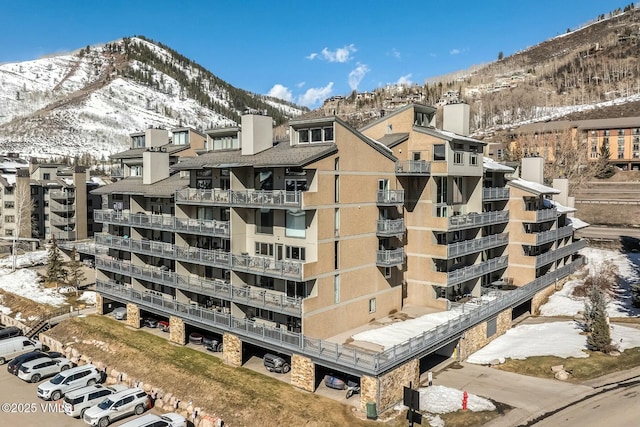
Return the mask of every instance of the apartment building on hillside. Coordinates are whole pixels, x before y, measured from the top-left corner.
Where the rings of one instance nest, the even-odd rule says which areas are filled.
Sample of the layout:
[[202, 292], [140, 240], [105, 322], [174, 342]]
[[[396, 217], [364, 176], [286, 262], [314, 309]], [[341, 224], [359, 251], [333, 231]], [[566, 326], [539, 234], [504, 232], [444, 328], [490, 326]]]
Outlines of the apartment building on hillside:
[[[409, 360], [416, 360], [462, 337], [457, 333], [423, 349], [425, 342], [377, 353], [348, 344], [349, 333], [411, 306], [448, 311], [455, 302], [474, 299], [507, 283], [533, 290], [486, 310], [494, 315], [526, 300], [557, 278], [562, 279], [580, 264], [558, 203], [548, 198], [556, 190], [521, 179], [509, 182], [504, 176], [514, 170], [483, 157], [484, 142], [468, 137], [469, 107], [463, 104], [446, 105], [443, 130], [433, 127], [436, 109], [425, 105], [408, 105], [384, 116], [358, 131], [337, 117], [310, 115], [289, 121], [288, 140], [273, 143], [271, 117], [243, 114], [241, 126], [206, 131], [206, 140], [195, 156], [172, 163], [170, 151], [138, 146], [126, 161], [140, 166], [141, 172], [91, 192], [102, 197], [105, 208], [94, 212], [94, 219], [105, 226], [95, 242], [104, 252], [96, 254], [98, 307], [106, 312], [118, 304], [127, 304], [128, 324], [139, 328], [141, 316], [165, 317], [170, 323], [170, 340], [183, 345], [192, 332], [217, 335], [224, 343], [224, 359], [232, 365], [242, 365], [243, 352], [259, 349], [291, 355], [294, 385], [313, 392], [320, 365], [363, 377], [387, 375]], [[381, 392], [378, 383], [376, 391], [363, 386], [363, 403], [371, 399], [384, 409], [398, 392]]]

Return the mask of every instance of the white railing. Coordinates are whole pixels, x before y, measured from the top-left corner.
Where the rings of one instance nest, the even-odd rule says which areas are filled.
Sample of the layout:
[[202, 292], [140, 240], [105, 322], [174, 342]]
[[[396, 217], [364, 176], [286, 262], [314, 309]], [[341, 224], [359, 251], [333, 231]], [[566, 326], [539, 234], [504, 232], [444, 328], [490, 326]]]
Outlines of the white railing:
[[132, 214], [127, 211], [101, 210], [94, 210], [94, 221], [98, 222], [127, 225], [136, 227], [183, 232], [224, 237], [229, 237], [229, 221], [207, 220], [201, 219], [179, 218], [173, 216], [159, 215], [149, 215], [142, 213], [138, 213]]
[[462, 283], [469, 280], [474, 279], [489, 273], [508, 267], [508, 256], [503, 256], [501, 257], [493, 258], [489, 260], [476, 264], [458, 269], [447, 273], [447, 286], [451, 286]]
[[404, 204], [404, 190], [379, 190], [377, 193], [377, 203], [381, 205], [389, 205]]
[[377, 222], [377, 234], [386, 236], [399, 235], [404, 234], [405, 230], [404, 219], [400, 219], [390, 220], [391, 219], [379, 220]]
[[376, 264], [379, 266], [395, 266], [404, 263], [404, 251], [403, 247], [398, 249], [388, 250], [377, 250], [377, 259]]
[[476, 213], [474, 212], [464, 215], [453, 216], [448, 218], [448, 226], [450, 230], [454, 230], [477, 227], [507, 222], [509, 219], [509, 211], [494, 211], [490, 212]]
[[426, 175], [430, 174], [430, 169], [431, 163], [424, 160], [408, 160], [406, 161], [400, 161], [396, 162], [395, 166], [396, 174], [401, 175]]
[[509, 238], [509, 233], [503, 233], [501, 234], [492, 235], [476, 239], [468, 240], [447, 245], [447, 257], [450, 258], [461, 256], [499, 246], [508, 244]]
[[491, 188], [483, 188], [483, 201], [502, 200], [509, 199], [510, 195], [509, 187], [493, 187]]

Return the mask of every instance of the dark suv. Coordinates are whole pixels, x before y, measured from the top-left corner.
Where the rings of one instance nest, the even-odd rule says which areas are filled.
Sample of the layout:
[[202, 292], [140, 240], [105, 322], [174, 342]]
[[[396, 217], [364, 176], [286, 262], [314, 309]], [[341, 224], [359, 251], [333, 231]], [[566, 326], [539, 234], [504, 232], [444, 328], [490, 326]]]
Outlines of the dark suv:
[[23, 335], [23, 334], [22, 330], [16, 327], [12, 326], [0, 329], [0, 340], [1, 340], [14, 337]]
[[269, 353], [266, 353], [263, 359], [263, 363], [266, 369], [271, 372], [286, 373], [290, 372], [290, 365], [283, 357]]
[[7, 365], [7, 371], [14, 375], [18, 375], [19, 368], [25, 363], [39, 358], [45, 357], [54, 358], [60, 357], [63, 355], [58, 352], [49, 352], [33, 351], [18, 356], [12, 359]]

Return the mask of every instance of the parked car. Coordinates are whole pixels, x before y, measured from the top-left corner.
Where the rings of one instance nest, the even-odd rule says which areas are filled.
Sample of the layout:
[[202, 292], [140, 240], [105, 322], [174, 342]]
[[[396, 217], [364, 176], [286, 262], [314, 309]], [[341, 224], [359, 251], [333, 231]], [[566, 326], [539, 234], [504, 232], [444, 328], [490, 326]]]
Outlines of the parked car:
[[283, 357], [269, 353], [266, 353], [263, 358], [263, 363], [266, 369], [271, 372], [286, 373], [290, 372], [290, 365]]
[[132, 414], [140, 415], [151, 406], [149, 397], [141, 388], [130, 388], [107, 397], [100, 403], [87, 409], [84, 414], [83, 419], [86, 424], [93, 426], [106, 427], [114, 421]]
[[85, 386], [93, 385], [100, 381], [101, 375], [97, 368], [93, 364], [88, 364], [66, 370], [59, 373], [54, 378], [39, 385], [37, 391], [37, 396], [46, 400], [59, 400], [67, 393]]
[[163, 332], [169, 332], [170, 330], [170, 325], [168, 321], [166, 321], [162, 320], [158, 322], [158, 328]]
[[127, 422], [121, 425], [120, 427], [187, 427], [187, 421], [185, 417], [176, 413], [169, 413], [163, 415], [147, 414], [143, 416]]
[[0, 341], [0, 365], [4, 364], [7, 361], [28, 352], [42, 349], [42, 345], [39, 341], [27, 338], [23, 336], [16, 336], [18, 337], [8, 338]]
[[195, 332], [193, 332], [189, 334], [189, 342], [196, 345], [202, 345], [203, 343], [204, 337], [202, 334]]
[[72, 362], [68, 359], [64, 357], [53, 358], [49, 357], [44, 357], [25, 362], [22, 365], [19, 369], [18, 377], [25, 381], [34, 383], [38, 382], [43, 378], [52, 376], [62, 371], [69, 370], [72, 366]]
[[116, 307], [118, 308], [114, 309], [111, 313], [114, 319], [119, 320], [126, 320], [127, 318], [127, 312], [126, 307]]
[[215, 338], [205, 336], [203, 339], [203, 345], [208, 351], [215, 352], [222, 352], [223, 350], [223, 343], [219, 340]]
[[64, 399], [63, 409], [65, 414], [74, 417], [83, 417], [86, 410], [102, 401], [107, 397], [111, 395], [127, 389], [126, 386], [117, 384], [110, 386], [105, 386], [96, 384], [80, 388], [71, 392], [67, 393]]
[[20, 336], [24, 335], [23, 334], [22, 330], [16, 327], [13, 326], [0, 329], [0, 340], [4, 340], [5, 339]]
[[34, 351], [25, 353], [12, 359], [7, 365], [7, 371], [13, 375], [17, 375], [20, 367], [23, 363], [43, 357], [48, 357], [52, 358], [63, 357], [62, 353], [56, 352], [51, 352]]
[[158, 325], [158, 320], [153, 318], [143, 318], [143, 326], [145, 326], [151, 328], [156, 328]]
[[341, 390], [346, 390], [347, 388], [347, 383], [342, 379], [332, 374], [328, 374], [330, 375], [325, 375], [324, 380], [326, 386], [330, 388]]

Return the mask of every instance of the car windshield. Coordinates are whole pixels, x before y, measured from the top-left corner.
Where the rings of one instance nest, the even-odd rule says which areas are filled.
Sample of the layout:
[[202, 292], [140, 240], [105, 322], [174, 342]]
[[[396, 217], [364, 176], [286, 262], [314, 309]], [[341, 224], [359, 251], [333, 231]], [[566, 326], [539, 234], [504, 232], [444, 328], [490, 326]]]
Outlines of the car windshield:
[[106, 398], [96, 406], [100, 407], [99, 408], [104, 410], [109, 408], [113, 403], [112, 399]]
[[63, 381], [65, 377], [59, 374], [57, 374], [50, 382], [53, 384], [59, 384]]

